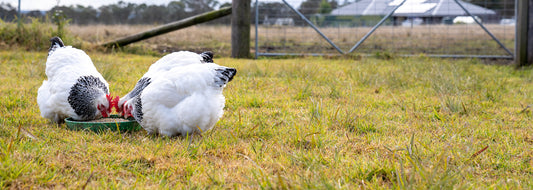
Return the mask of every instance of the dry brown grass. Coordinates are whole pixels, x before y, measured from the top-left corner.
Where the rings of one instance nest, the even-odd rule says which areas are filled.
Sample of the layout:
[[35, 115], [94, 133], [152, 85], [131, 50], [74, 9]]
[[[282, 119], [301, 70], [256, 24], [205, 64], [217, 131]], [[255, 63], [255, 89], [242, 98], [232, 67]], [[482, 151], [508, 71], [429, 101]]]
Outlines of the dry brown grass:
[[[356, 52], [365, 53], [373, 53], [381, 51], [402, 54], [418, 54], [422, 53], [431, 54], [504, 54], [506, 53], [479, 25], [423, 25], [421, 26], [408, 27], [398, 26], [383, 26], [379, 28], [358, 48]], [[310, 27], [270, 27], [268, 28], [260, 28], [259, 34], [260, 47], [262, 51], [275, 52], [291, 51], [313, 53], [335, 53], [336, 51]], [[360, 27], [356, 28], [321, 28], [320, 30], [341, 49], [346, 52], [350, 49], [372, 29], [369, 27]], [[511, 52], [514, 48], [514, 28], [509, 26], [493, 25], [487, 25], [488, 30], [492, 32]]]
[[[162, 52], [174, 51], [178, 50], [201, 51], [209, 50], [215, 52], [219, 55], [229, 55], [231, 44], [231, 28], [224, 26], [194, 26], [162, 35], [137, 43], [136, 45], [139, 45]], [[111, 26], [107, 25], [99, 25], [83, 26], [73, 25], [69, 27], [69, 31], [75, 36], [92, 43], [99, 44], [140, 32], [156, 27], [155, 25], [115, 25]]]
[[[368, 53], [385, 52], [400, 54], [457, 54], [506, 55], [505, 51], [478, 25], [422, 25], [413, 27], [393, 26], [383, 26], [379, 28], [357, 49], [357, 53]], [[227, 26], [219, 26], [199, 25], [172, 32], [136, 44], [161, 52], [181, 50], [201, 51], [210, 50], [215, 52], [219, 55], [226, 56], [230, 55], [231, 39], [231, 28]], [[260, 52], [292, 53], [336, 53], [336, 51], [310, 27], [272, 27], [259, 27], [259, 46]], [[156, 25], [121, 25], [109, 26], [105, 25], [79, 26], [69, 26], [70, 33], [84, 40], [98, 44], [153, 28]], [[338, 46], [344, 51], [349, 51], [372, 27], [356, 27], [352, 28], [330, 27], [319, 29]], [[514, 27], [491, 24], [485, 25], [509, 50], [514, 51]], [[255, 36], [255, 30], [252, 26], [251, 35], [251, 47], [253, 52]]]

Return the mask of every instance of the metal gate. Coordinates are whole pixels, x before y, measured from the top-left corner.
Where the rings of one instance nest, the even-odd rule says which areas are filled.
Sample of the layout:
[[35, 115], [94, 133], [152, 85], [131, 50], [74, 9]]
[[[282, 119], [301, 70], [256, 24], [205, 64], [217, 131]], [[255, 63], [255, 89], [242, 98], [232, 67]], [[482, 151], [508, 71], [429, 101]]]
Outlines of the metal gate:
[[[364, 54], [377, 54], [385, 52], [402, 56], [424, 55], [434, 57], [469, 57], [514, 59], [513, 52], [505, 45], [514, 47], [515, 29], [513, 19], [502, 19], [500, 23], [495, 22], [499, 17], [495, 15], [492, 21], [488, 22], [492, 30], [498, 30], [498, 37], [489, 28], [484, 25], [479, 17], [470, 12], [469, 8], [473, 9], [478, 7], [456, 0], [420, 0], [416, 1], [410, 0], [372, 0], [371, 2], [377, 5], [379, 1], [388, 6], [385, 8], [386, 14], [379, 16], [379, 22], [375, 15], [372, 19], [378, 22], [370, 26], [334, 24], [324, 24], [326, 20], [339, 18], [329, 15], [311, 15], [312, 18], [308, 18], [287, 1], [283, 0], [279, 3], [270, 3], [274, 5], [282, 4], [292, 12], [292, 17], [285, 15], [272, 15], [270, 21], [267, 15], [263, 14], [264, 18], [260, 18], [261, 12], [258, 0], [255, 0], [255, 57], [262, 56], [305, 55], [326, 55], [359, 53]], [[416, 24], [416, 14], [407, 15], [402, 25], [398, 25], [398, 16], [400, 12], [409, 12], [401, 6], [414, 3], [425, 2], [438, 2], [425, 4], [433, 7], [434, 11], [448, 3], [453, 3], [460, 8], [451, 11], [463, 10], [465, 15], [455, 17], [454, 22], [460, 18], [472, 22], [468, 24], [462, 24], [452, 23], [450, 16], [447, 21], [443, 17], [441, 23]], [[306, 37], [299, 38], [297, 30], [308, 31], [312, 29], [314, 35], [318, 35], [322, 42], [313, 41]], [[349, 19], [352, 23], [371, 18], [362, 16], [345, 16], [340, 18]], [[361, 37], [341, 37], [334, 32], [327, 33], [322, 30], [329, 31], [338, 29], [337, 34], [350, 35], [350, 33], [365, 34]], [[425, 33], [415, 39], [416, 30], [421, 30]], [[383, 38], [380, 36], [387, 36], [388, 41], [381, 39], [366, 41], [370, 38]], [[309, 44], [309, 48], [297, 49], [303, 44]], [[295, 25], [293, 20], [300, 19], [300, 26]], [[437, 50], [446, 48], [453, 49], [447, 52]], [[374, 11], [370, 5], [365, 11], [370, 12]], [[394, 43], [399, 44], [388, 48], [383, 47]], [[380, 28], [384, 28], [381, 34], [375, 34]], [[334, 37], [340, 45], [330, 38], [332, 33]], [[475, 40], [469, 41], [465, 36], [469, 36]], [[363, 46], [367, 46], [366, 50], [359, 51]], [[420, 9], [424, 4], [419, 4], [416, 9]], [[508, 20], [512, 23], [502, 23]], [[360, 32], [361, 28], [368, 30]], [[351, 42], [354, 46], [347, 46]], [[503, 43], [499, 38], [504, 38]], [[434, 43], [438, 40], [442, 43]], [[261, 24], [259, 19], [263, 19]], [[443, 35], [442, 30], [446, 30]], [[322, 49], [317, 47], [322, 45]], [[406, 26], [405, 23], [411, 24]]]

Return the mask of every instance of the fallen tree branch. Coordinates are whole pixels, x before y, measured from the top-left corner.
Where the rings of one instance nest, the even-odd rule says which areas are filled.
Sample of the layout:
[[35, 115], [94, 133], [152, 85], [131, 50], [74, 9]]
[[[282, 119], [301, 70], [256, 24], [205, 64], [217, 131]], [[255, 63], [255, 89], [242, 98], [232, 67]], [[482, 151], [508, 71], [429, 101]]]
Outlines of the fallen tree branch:
[[108, 48], [116, 47], [120, 47], [156, 36], [177, 30], [216, 19], [228, 15], [232, 13], [231, 7], [224, 7], [220, 9], [208, 12], [190, 17], [163, 25], [147, 31], [142, 32], [125, 37], [112, 41], [100, 45]]

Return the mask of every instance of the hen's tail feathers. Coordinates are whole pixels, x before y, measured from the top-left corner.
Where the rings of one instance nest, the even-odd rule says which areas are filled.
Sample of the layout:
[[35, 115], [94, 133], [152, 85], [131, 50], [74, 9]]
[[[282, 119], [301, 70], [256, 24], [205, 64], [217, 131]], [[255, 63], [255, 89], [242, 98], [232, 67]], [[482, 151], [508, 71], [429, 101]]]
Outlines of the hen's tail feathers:
[[223, 86], [232, 80], [235, 75], [237, 71], [235, 68], [217, 68], [219, 69], [215, 69], [217, 73], [217, 75], [215, 78], [215, 83], [221, 87]]
[[213, 52], [209, 51], [205, 51], [207, 52], [203, 52], [199, 55], [201, 56], [203, 60], [201, 60], [205, 63], [213, 63], [213, 54], [214, 56]]
[[55, 51], [56, 48], [60, 47], [64, 47], [64, 44], [62, 40], [60, 40], [62, 39], [58, 37], [54, 37], [50, 39], [51, 44], [49, 50], [48, 55], [49, 55], [54, 51]]

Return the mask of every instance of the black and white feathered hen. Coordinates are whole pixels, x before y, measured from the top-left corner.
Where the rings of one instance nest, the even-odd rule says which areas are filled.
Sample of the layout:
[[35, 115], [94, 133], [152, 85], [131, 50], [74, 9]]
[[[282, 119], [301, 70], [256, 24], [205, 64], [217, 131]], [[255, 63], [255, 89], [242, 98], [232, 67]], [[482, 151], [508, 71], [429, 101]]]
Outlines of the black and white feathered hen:
[[[210, 59], [198, 59], [203, 56], [189, 52], [181, 52], [180, 54], [187, 54], [191, 56], [176, 63], [171, 69], [165, 70], [161, 70], [154, 75], [150, 75], [149, 81], [142, 90], [125, 102], [123, 107], [126, 117], [130, 116], [134, 117], [142, 127], [150, 133], [157, 133], [167, 136], [186, 135], [184, 134], [198, 133], [211, 129], [223, 114], [225, 99], [222, 92], [227, 83], [231, 81], [236, 73], [236, 69], [217, 65], [211, 61], [212, 54], [208, 55], [204, 53], [204, 57]], [[152, 72], [153, 68], [159, 67], [154, 65], [168, 59], [164, 57], [153, 65], [145, 76]]]
[[44, 80], [41, 86], [38, 90], [37, 100], [42, 116], [58, 123], [62, 123], [66, 117], [71, 117], [75, 120], [91, 120], [103, 117], [108, 117], [112, 107], [108, 84], [94, 66], [89, 56], [83, 51], [69, 46], [65, 46], [59, 37], [55, 37], [50, 40], [51, 44], [46, 63], [46, 73], [48, 80]]

